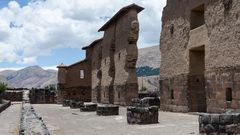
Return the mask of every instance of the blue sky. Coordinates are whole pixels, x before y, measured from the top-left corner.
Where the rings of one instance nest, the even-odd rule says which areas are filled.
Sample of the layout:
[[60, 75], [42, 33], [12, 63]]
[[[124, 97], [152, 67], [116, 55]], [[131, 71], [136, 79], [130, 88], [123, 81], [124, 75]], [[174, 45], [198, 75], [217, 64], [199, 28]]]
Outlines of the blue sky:
[[[165, 5], [166, 1], [152, 0], [147, 1], [143, 0], [124, 0], [120, 1], [104, 0], [93, 0], [89, 1], [83, 0], [18, 0], [14, 1], [8, 0], [0, 0], [0, 70], [7, 69], [16, 69], [34, 65], [39, 65], [46, 68], [53, 68], [57, 65], [63, 62], [64, 64], [69, 65], [85, 58], [85, 52], [81, 50], [82, 47], [87, 45], [96, 39], [101, 37], [104, 34], [96, 31], [112, 16], [122, 7], [134, 3], [143, 6], [146, 10], [139, 14], [140, 28], [140, 37], [138, 43], [138, 47], [142, 48], [160, 44], [159, 43], [161, 23], [161, 15], [162, 9]], [[93, 5], [98, 5], [97, 7]]]

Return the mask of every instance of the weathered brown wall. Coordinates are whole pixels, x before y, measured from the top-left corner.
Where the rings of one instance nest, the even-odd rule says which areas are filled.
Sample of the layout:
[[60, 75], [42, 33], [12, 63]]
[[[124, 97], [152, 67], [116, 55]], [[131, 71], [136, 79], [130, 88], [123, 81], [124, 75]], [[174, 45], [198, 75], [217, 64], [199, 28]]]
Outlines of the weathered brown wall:
[[101, 65], [102, 73], [101, 90], [101, 102], [104, 103], [110, 103], [109, 98], [110, 98], [109, 93], [110, 86], [111, 84], [114, 80], [114, 65], [110, 64], [113, 62], [111, 58], [112, 57], [113, 57], [114, 50], [113, 49], [115, 48], [111, 48], [111, 46], [115, 46], [114, 41], [115, 29], [115, 25], [111, 25], [104, 33], [104, 36], [102, 42], [102, 56]]
[[[114, 103], [116, 104], [120, 104], [124, 105], [129, 104], [132, 98], [137, 98], [138, 96], [138, 83], [136, 73], [136, 63], [138, 56], [138, 51], [136, 41], [137, 43], [138, 37], [138, 30], [139, 30], [137, 14], [138, 14], [136, 10], [133, 9], [129, 11], [116, 22], [116, 29], [115, 33], [116, 37], [115, 38], [116, 44], [114, 56], [115, 66], [115, 70], [114, 91]], [[134, 26], [131, 26], [134, 20], [137, 24], [136, 29], [137, 29], [136, 33], [133, 34], [132, 27]], [[134, 42], [130, 44], [129, 38], [131, 38], [131, 36], [135, 36]]]
[[[237, 80], [238, 72], [237, 68], [240, 64], [239, 45], [240, 22], [238, 17], [240, 9], [240, 2], [236, 0], [197, 0], [199, 1], [191, 0], [168, 0], [167, 5], [164, 9], [162, 21], [163, 20], [160, 46], [161, 54], [160, 81], [163, 86], [161, 86], [161, 99], [162, 107], [173, 110], [173, 107], [168, 106], [177, 106], [181, 108], [175, 111], [189, 111], [189, 106], [192, 100], [187, 93], [191, 92], [189, 84], [194, 83], [194, 81], [201, 79], [201, 77], [189, 77], [190, 69], [190, 57], [189, 52], [190, 50], [204, 45], [205, 53], [205, 68], [204, 77], [205, 87], [206, 97], [207, 107], [208, 112], [218, 112], [228, 108], [235, 108], [239, 107], [239, 103], [236, 102], [240, 99], [234, 95], [238, 93], [239, 90], [236, 86], [240, 84]], [[200, 5], [204, 4], [205, 11], [204, 15], [205, 25], [192, 30], [190, 29], [191, 15], [191, 10]], [[230, 103], [225, 101], [226, 96], [225, 92], [228, 87], [233, 89], [233, 101]], [[176, 97], [175, 99], [170, 99], [169, 96], [171, 94], [170, 89], [174, 89]], [[178, 80], [179, 84], [173, 83], [172, 85], [171, 80]], [[179, 80], [179, 76], [185, 76], [184, 78]], [[221, 72], [220, 72], [216, 69], [221, 69]], [[227, 82], [226, 78], [230, 79]], [[203, 81], [199, 81], [200, 84]], [[186, 104], [186, 98], [188, 99]]]
[[92, 59], [92, 87], [91, 85], [92, 89], [92, 102], [101, 102], [101, 89], [102, 73], [101, 68], [102, 52], [102, 47], [101, 42], [103, 41], [99, 41], [93, 48]]
[[[66, 83], [65, 87], [67, 88], [81, 86], [89, 86], [91, 77], [90, 76], [91, 73], [89, 69], [88, 63], [85, 61], [82, 62], [72, 66], [69, 66], [67, 69]], [[80, 78], [80, 70], [84, 70], [85, 76], [85, 78], [83, 79]]]
[[[59, 65], [59, 70], [58, 74], [59, 74], [58, 80], [59, 82], [58, 87], [58, 91], [57, 95], [58, 99], [58, 103], [60, 103], [64, 100], [70, 100], [89, 101], [87, 102], [91, 101], [91, 81], [92, 83], [91, 76], [91, 65], [92, 63], [91, 58], [92, 54], [92, 50], [91, 48], [86, 50], [86, 59], [69, 66], [64, 67], [66, 68], [61, 68]], [[80, 78], [80, 70], [84, 70], [84, 78]], [[65, 77], [65, 81], [64, 79]]]

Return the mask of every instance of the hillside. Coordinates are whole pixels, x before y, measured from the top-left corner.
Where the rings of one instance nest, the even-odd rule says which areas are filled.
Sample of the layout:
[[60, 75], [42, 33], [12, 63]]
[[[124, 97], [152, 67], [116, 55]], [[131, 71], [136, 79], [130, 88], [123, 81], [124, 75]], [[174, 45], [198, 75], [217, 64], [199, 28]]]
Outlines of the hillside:
[[32, 66], [20, 70], [18, 71], [13, 71], [9, 70], [0, 72], [0, 75], [4, 76], [8, 82], [9, 86], [12, 87], [20, 88], [23, 87], [27, 88], [38, 87], [42, 87], [46, 86], [50, 84], [56, 84], [57, 82], [57, 71], [51, 70], [45, 70], [38, 66]]
[[137, 67], [144, 67], [146, 66], [154, 68], [159, 68], [160, 64], [160, 54], [159, 45], [155, 46], [144, 48], [139, 49], [139, 54], [138, 58]]

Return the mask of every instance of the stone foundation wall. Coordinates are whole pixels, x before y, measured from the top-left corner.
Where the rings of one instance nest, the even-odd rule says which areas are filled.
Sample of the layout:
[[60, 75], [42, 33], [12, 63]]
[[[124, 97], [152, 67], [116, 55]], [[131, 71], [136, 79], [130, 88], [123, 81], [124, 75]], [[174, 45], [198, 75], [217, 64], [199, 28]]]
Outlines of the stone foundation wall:
[[[233, 67], [215, 68], [217, 69], [207, 71], [205, 76], [206, 78], [206, 82], [207, 102], [208, 106], [207, 108], [208, 112], [216, 113], [217, 112], [225, 112], [225, 110], [230, 109], [239, 109], [240, 107], [240, 66], [235, 66], [237, 67]], [[231, 100], [227, 101], [227, 90], [231, 90]]]
[[188, 95], [187, 89], [188, 91], [188, 75], [184, 74], [183, 75], [179, 75], [171, 78], [161, 79], [160, 82], [160, 91], [161, 109], [167, 111], [182, 112], [186, 112], [189, 110], [188, 106], [187, 93]]
[[90, 102], [91, 100], [91, 88], [89, 87], [75, 87], [73, 88], [67, 88], [62, 91], [63, 96], [63, 100], [75, 100], [79, 101]]
[[131, 104], [131, 100], [134, 98], [138, 98], [138, 84], [128, 84], [124, 85], [114, 86], [114, 104], [121, 105], [129, 105]]

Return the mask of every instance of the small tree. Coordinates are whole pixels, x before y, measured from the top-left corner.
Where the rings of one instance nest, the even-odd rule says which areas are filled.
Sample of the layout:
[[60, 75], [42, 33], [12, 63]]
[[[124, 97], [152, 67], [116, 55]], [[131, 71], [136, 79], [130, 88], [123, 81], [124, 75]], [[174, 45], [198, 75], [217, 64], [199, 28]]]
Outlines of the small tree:
[[140, 90], [140, 92], [146, 92], [147, 90], [148, 89], [144, 86], [142, 86]]
[[3, 91], [4, 93], [7, 88], [7, 84], [3, 82], [0, 82], [0, 104], [2, 101], [1, 93], [2, 95]]
[[3, 91], [4, 93], [7, 88], [7, 83], [1, 82], [0, 83], [0, 95], [1, 93], [2, 95]]

